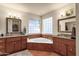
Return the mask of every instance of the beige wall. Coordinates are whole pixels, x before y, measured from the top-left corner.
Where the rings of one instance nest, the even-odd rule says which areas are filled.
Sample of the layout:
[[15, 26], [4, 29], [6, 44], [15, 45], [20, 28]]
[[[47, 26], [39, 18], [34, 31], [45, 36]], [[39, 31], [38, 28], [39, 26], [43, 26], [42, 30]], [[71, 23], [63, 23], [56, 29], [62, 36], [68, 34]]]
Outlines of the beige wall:
[[[73, 8], [74, 12], [73, 15], [75, 15], [75, 4], [69, 4], [61, 8], [50, 12], [42, 16], [43, 19], [49, 17], [53, 17], [53, 34], [56, 35], [59, 33], [58, 30], [58, 19], [62, 18], [60, 16], [62, 13], [63, 15], [65, 11], [71, 8]], [[69, 33], [64, 33], [67, 34], [71, 34]]]
[[76, 4], [76, 14], [77, 18], [76, 16], [77, 20], [77, 24], [76, 22], [77, 25], [76, 30], [77, 28], [76, 35], [76, 55], [79, 56], [79, 4]]
[[[6, 26], [5, 21], [6, 23], [6, 18], [9, 14], [10, 12], [13, 16], [15, 13], [17, 18], [19, 16], [21, 18], [22, 22], [22, 31], [25, 26], [26, 28], [28, 33], [28, 24], [27, 26], [28, 22], [28, 19], [33, 19], [31, 18], [36, 19], [40, 19], [40, 16], [39, 16], [29, 13], [22, 12], [17, 10], [11, 9], [11, 8], [0, 5], [0, 33], [5, 33], [6, 31]], [[53, 18], [53, 34], [56, 35], [58, 34], [58, 29], [57, 31], [58, 27], [58, 25], [57, 21], [58, 23], [57, 19], [58, 20], [60, 16], [58, 16], [62, 13], [60, 12], [63, 11], [67, 8], [73, 7], [74, 9], [74, 4], [69, 4], [71, 5], [68, 5], [64, 7], [54, 11], [52, 11], [42, 16], [42, 18], [44, 18], [52, 16]], [[41, 26], [41, 28], [42, 28], [42, 27]]]
[[[27, 28], [28, 27], [27, 23], [28, 25], [28, 20], [32, 18], [35, 19], [40, 19], [40, 17], [36, 15], [29, 13], [22, 12], [14, 9], [11, 9], [11, 8], [0, 5], [0, 33], [4, 33], [5, 35], [6, 31], [6, 17], [10, 15], [13, 16], [20, 17], [22, 21], [22, 30], [23, 32], [23, 28], [26, 27]], [[28, 28], [27, 31], [28, 33]]]

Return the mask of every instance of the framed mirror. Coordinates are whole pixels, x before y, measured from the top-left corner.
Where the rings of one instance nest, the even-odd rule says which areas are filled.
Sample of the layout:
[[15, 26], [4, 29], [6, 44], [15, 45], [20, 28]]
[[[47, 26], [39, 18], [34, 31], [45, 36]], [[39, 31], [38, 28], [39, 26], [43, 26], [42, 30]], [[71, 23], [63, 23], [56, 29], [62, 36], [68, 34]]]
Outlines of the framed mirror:
[[75, 17], [77, 16], [73, 16], [71, 17], [60, 19], [58, 19], [58, 32], [62, 32], [71, 33], [72, 31], [73, 26], [76, 26], [76, 18]]
[[21, 32], [21, 19], [12, 18], [8, 18], [7, 16], [6, 21], [6, 34], [12, 33], [16, 33], [14, 34], [19, 33]]

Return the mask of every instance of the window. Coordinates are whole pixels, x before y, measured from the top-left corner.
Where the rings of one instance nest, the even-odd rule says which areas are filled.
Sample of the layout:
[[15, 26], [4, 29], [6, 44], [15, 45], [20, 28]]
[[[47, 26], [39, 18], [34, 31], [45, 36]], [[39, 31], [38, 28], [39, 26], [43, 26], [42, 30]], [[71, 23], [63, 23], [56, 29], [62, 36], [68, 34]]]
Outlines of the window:
[[40, 20], [35, 19], [31, 19], [30, 21], [29, 19], [29, 33], [40, 33]]
[[42, 27], [42, 33], [52, 34], [53, 32], [53, 26], [52, 28], [53, 24], [52, 25], [53, 21], [52, 17], [48, 17], [50, 18], [43, 19], [42, 24], [43, 22]]

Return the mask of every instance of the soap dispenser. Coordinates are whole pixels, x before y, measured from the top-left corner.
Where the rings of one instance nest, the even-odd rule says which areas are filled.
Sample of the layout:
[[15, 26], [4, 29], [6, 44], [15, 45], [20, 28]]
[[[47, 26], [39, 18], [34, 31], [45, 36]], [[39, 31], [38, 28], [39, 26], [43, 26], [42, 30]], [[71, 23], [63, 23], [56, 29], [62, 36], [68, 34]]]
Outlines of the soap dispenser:
[[74, 26], [73, 25], [72, 30], [71, 39], [76, 39], [76, 27]]

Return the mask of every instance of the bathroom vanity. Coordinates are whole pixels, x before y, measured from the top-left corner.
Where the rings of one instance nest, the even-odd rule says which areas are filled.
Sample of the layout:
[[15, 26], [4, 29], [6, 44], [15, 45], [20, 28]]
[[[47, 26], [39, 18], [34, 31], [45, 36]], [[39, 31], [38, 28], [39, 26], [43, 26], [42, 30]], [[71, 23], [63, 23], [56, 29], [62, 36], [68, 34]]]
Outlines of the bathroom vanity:
[[[66, 56], [75, 56], [76, 54], [76, 46], [75, 48], [76, 44], [75, 46], [76, 42], [75, 44], [75, 39], [65, 38], [67, 37], [63, 37], [51, 35], [46, 34], [48, 35], [44, 34], [32, 34], [30, 35], [25, 35], [11, 36], [6, 36], [0, 37], [0, 55], [6, 55], [19, 51], [26, 49], [33, 50], [41, 50], [46, 51], [55, 52], [61, 55]], [[44, 38], [48, 38], [49, 36], [49, 40], [50, 38], [53, 42], [53, 44], [41, 43], [29, 43], [27, 42], [27, 38], [30, 38], [28, 39], [33, 38], [38, 38], [36, 37], [40, 38], [40, 37]]]
[[12, 37], [1, 37], [0, 40], [0, 55], [5, 55], [16, 52], [21, 50], [26, 49], [27, 46], [26, 45], [27, 41], [27, 37], [25, 36], [14, 36]]
[[76, 40], [75, 39], [71, 39], [62, 37], [54, 36], [53, 39], [53, 43], [54, 41], [53, 47], [54, 51], [62, 55], [67, 56], [75, 56], [76, 54], [76, 42], [75, 44]]

